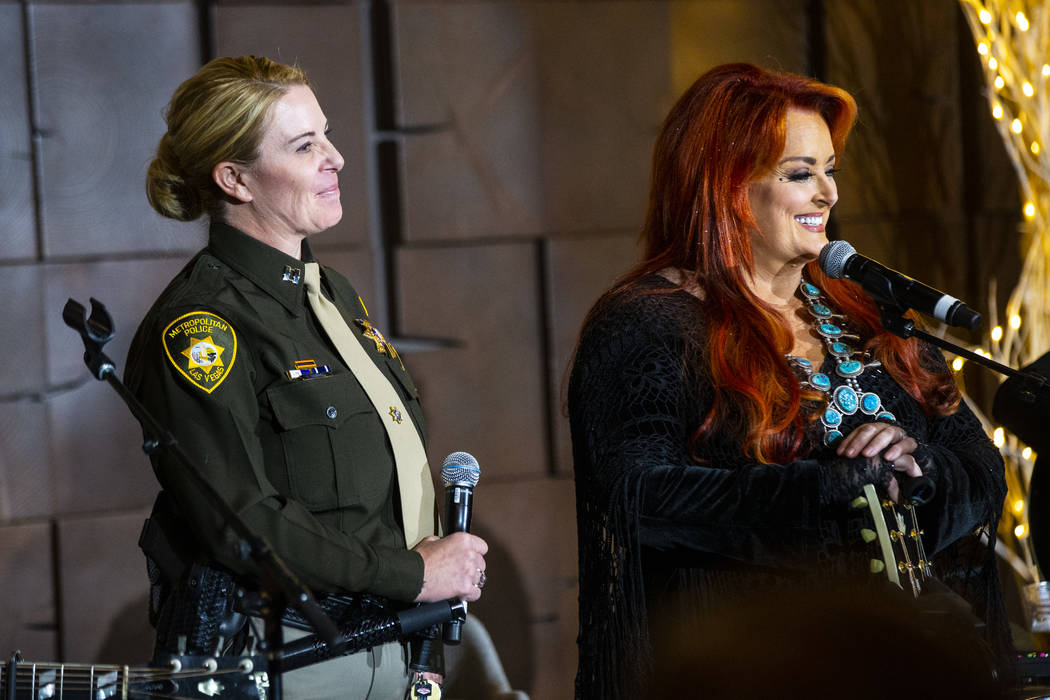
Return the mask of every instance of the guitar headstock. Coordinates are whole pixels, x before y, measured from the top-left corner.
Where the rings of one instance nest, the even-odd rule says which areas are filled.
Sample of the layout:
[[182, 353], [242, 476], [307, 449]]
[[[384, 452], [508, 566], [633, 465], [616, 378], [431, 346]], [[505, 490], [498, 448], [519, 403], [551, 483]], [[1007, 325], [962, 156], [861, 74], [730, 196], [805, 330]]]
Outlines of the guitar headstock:
[[925, 578], [933, 575], [921, 541], [923, 532], [919, 526], [915, 507], [910, 501], [897, 504], [890, 500], [880, 498], [872, 484], [866, 484], [863, 490], [863, 496], [857, 498], [850, 505], [855, 509], [868, 509], [874, 529], [862, 529], [861, 534], [866, 543], [878, 542], [880, 557], [871, 559], [871, 571], [876, 574], [885, 572], [890, 581], [903, 589], [902, 576], [915, 598], [921, 594]]

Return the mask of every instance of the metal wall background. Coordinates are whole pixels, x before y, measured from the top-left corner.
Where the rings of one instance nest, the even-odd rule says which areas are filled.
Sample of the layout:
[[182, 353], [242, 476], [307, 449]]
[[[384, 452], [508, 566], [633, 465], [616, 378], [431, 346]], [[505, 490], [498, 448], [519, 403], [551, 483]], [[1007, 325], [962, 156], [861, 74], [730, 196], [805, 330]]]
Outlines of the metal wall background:
[[489, 586], [474, 611], [488, 624], [513, 684], [541, 700], [569, 697], [575, 667], [576, 559], [574, 500], [562, 385], [578, 327], [591, 302], [632, 260], [644, 210], [652, 139], [672, 100], [705, 68], [731, 59], [820, 74], [856, 93], [863, 112], [840, 183], [839, 233], [866, 252], [982, 302], [984, 280], [1000, 274], [1005, 288], [1016, 263], [1016, 189], [971, 77], [954, 0], [709, 0], [293, 2], [23, 2], [0, 4], [0, 248], [0, 340], [0, 652], [19, 647], [30, 659], [141, 664], [149, 658], [145, 570], [135, 542], [156, 488], [134, 422], [112, 391], [87, 377], [78, 340], [59, 319], [66, 298], [99, 297], [112, 311], [119, 334], [107, 350], [121, 368], [130, 337], [152, 299], [204, 239], [203, 225], [166, 222], [150, 210], [143, 195], [143, 174], [163, 128], [162, 113], [171, 91], [210, 55], [259, 53], [302, 65], [310, 75], [347, 163], [342, 175], [345, 219], [315, 241], [323, 260], [348, 274], [391, 335], [413, 338], [403, 353], [422, 390], [432, 430], [431, 462], [458, 448], [475, 453], [485, 473], [477, 494], [475, 530], [490, 542]]

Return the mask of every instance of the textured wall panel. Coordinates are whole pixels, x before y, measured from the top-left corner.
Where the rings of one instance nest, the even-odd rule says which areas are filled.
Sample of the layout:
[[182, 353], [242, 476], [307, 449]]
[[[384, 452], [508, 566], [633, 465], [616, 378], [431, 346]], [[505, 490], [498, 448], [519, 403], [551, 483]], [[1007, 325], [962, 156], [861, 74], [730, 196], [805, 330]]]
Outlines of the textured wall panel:
[[13, 394], [43, 392], [47, 365], [43, 319], [46, 313], [44, 306], [44, 276], [40, 267], [31, 265], [3, 267], [0, 276], [0, 298], [19, 302], [10, 304], [0, 318], [0, 337], [18, 341], [4, 344], [0, 350], [0, 396], [10, 398]]
[[144, 557], [136, 544], [147, 510], [85, 518], [72, 518], [59, 521], [59, 558], [61, 569], [61, 601], [63, 624], [63, 660], [85, 662], [142, 665], [152, 657], [153, 636], [148, 621], [148, 585]]
[[50, 516], [54, 512], [55, 500], [55, 472], [48, 448], [49, 438], [46, 407], [42, 402], [35, 400], [0, 402], [0, 521]]
[[[486, 558], [488, 582], [483, 597], [471, 606], [471, 612], [483, 620], [493, 639], [513, 687], [533, 691], [536, 698], [570, 698], [576, 663], [575, 634], [578, 625], [575, 598], [578, 587], [574, 492], [572, 482], [566, 479], [535, 479], [490, 483], [484, 474], [476, 490], [472, 531], [486, 540], [490, 548]], [[505, 456], [515, 451], [516, 443], [508, 441], [504, 447]]]
[[572, 455], [568, 420], [565, 411], [570, 364], [584, 318], [593, 304], [618, 276], [626, 272], [639, 257], [636, 245], [637, 234], [624, 233], [619, 235], [553, 240], [547, 248], [548, 277], [550, 288], [547, 315], [550, 332], [549, 360], [551, 369], [552, 433], [554, 444], [555, 470], [570, 476], [572, 472]]
[[539, 80], [543, 198], [547, 230], [571, 231], [636, 227], [642, 223], [645, 208], [652, 143], [669, 102], [670, 78], [668, 3], [661, 2], [621, 2], [575, 3], [528, 3], [528, 15], [534, 27]]
[[54, 631], [56, 607], [54, 597], [51, 535], [49, 524], [35, 524], [9, 525], [0, 528], [0, 589], [3, 593], [3, 608], [4, 614], [0, 615], [0, 642], [5, 654], [19, 648], [29, 661], [56, 661], [56, 635]]
[[367, 137], [363, 126], [364, 98], [360, 8], [352, 4], [331, 6], [290, 3], [285, 4], [221, 5], [216, 9], [216, 33], [217, 55], [263, 55], [286, 64], [296, 63], [306, 71], [332, 129], [331, 139], [346, 160], [340, 176], [344, 219], [339, 224], [316, 238], [320, 246], [327, 241], [346, 241], [363, 242], [367, 240], [368, 206], [365, 160]]
[[[376, 305], [376, 293], [374, 271], [372, 265], [371, 254], [368, 249], [361, 248], [352, 250], [340, 249], [324, 249], [319, 252], [315, 250], [318, 260], [323, 264], [333, 268], [349, 280], [360, 296], [370, 314], [374, 316]], [[385, 333], [387, 329], [380, 329]]]
[[534, 233], [542, 227], [543, 198], [537, 129], [542, 128], [536, 68], [536, 46], [528, 13], [522, 3], [467, 3], [401, 4], [395, 7], [396, 66], [401, 126], [438, 125], [436, 133], [409, 135], [402, 141], [404, 237], [411, 241]]
[[187, 226], [164, 219], [151, 210], [144, 195], [144, 174], [160, 137], [164, 132], [163, 111], [175, 87], [196, 70], [199, 64], [196, 18], [193, 2], [144, 4], [33, 5], [41, 125], [44, 132], [42, 188], [45, 255], [52, 256], [90, 255], [176, 249], [191, 250], [199, 246], [200, 236], [186, 236]]
[[33, 197], [32, 158], [24, 56], [23, 10], [20, 4], [0, 4], [0, 67], [5, 77], [4, 97], [0, 101], [0, 192], [0, 259], [23, 259], [36, 257], [35, 217]]
[[462, 449], [475, 455], [488, 476], [502, 477], [544, 474], [547, 462], [545, 400], [536, 253], [532, 244], [506, 244], [487, 246], [406, 250], [398, 253], [402, 334], [456, 339], [462, 347], [410, 354], [405, 361], [421, 390], [431, 435], [429, 450], [432, 466], [439, 466], [445, 454]]
[[675, 99], [702, 73], [719, 64], [743, 61], [772, 69], [808, 73], [807, 15], [813, 3], [807, 0], [699, 0], [690, 2], [673, 2], [669, 4], [671, 23], [673, 95]]

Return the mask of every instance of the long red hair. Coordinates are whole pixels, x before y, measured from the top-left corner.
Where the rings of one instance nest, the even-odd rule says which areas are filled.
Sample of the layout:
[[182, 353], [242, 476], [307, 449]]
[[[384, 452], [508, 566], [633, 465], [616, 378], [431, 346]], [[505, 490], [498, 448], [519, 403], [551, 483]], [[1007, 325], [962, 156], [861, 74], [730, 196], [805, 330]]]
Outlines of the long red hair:
[[[749, 184], [771, 171], [785, 148], [787, 110], [792, 108], [814, 111], [827, 123], [836, 155], [840, 157], [857, 112], [853, 98], [843, 90], [798, 75], [764, 70], [749, 64], [725, 64], [702, 75], [678, 100], [663, 124], [654, 149], [648, 209], [642, 236], [645, 245], [644, 260], [623, 278], [616, 288], [626, 292], [643, 276], [670, 267], [687, 274], [682, 285], [695, 285], [704, 292], [700, 310], [707, 333], [704, 359], [716, 392], [711, 408], [694, 436], [694, 445], [713, 433], [739, 434], [750, 457], [764, 463], [784, 463], [803, 455], [805, 430], [813, 413], [800, 410], [803, 400], [824, 400], [817, 392], [804, 392], [785, 359], [794, 341], [780, 314], [750, 291], [748, 283], [754, 265], [749, 233], [757, 227], [748, 200]], [[930, 371], [919, 362], [919, 346], [881, 330], [877, 306], [851, 282], [829, 279], [811, 262], [806, 271], [836, 307], [849, 317], [851, 325], [899, 384], [933, 416], [953, 412], [961, 398], [949, 373]]]

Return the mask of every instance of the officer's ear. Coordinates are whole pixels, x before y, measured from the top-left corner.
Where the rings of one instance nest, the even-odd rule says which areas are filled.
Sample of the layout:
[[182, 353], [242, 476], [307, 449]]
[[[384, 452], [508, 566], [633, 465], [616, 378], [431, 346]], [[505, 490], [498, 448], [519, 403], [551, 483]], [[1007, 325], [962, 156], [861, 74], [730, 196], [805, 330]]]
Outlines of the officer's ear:
[[212, 171], [212, 179], [223, 192], [232, 199], [242, 202], [250, 202], [254, 199], [249, 184], [249, 180], [246, 176], [248, 171], [244, 166], [233, 162], [225, 161], [217, 164]]

